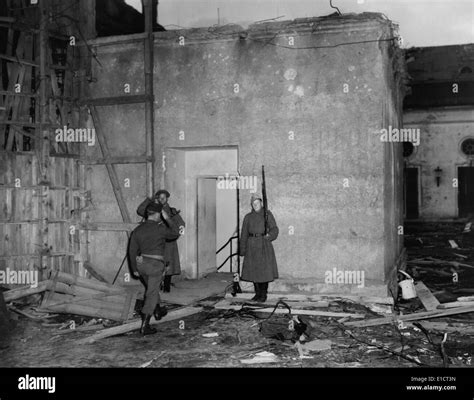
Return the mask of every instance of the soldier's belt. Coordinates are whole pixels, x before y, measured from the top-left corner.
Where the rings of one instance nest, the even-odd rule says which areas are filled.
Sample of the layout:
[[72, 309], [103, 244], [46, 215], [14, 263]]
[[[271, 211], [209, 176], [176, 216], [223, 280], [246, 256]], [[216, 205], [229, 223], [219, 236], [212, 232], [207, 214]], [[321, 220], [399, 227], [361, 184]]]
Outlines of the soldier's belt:
[[155, 255], [141, 254], [142, 257], [150, 258], [162, 261], [164, 261], [164, 257], [160, 255]]
[[262, 233], [249, 233], [249, 237], [261, 237], [265, 235]]

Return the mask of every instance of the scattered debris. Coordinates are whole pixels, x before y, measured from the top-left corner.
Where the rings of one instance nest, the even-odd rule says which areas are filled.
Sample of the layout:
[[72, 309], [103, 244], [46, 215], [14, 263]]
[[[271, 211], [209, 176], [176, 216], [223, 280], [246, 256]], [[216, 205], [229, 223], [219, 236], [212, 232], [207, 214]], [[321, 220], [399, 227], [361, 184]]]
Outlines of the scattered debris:
[[138, 368], [146, 368], [148, 367], [155, 361], [165, 353], [164, 351], [158, 355], [152, 358], [151, 360], [144, 363], [138, 366]]
[[474, 326], [461, 323], [436, 322], [426, 321], [422, 321], [418, 323], [423, 326], [426, 330], [431, 331], [435, 331], [453, 333], [459, 333], [469, 335], [474, 335]]
[[462, 302], [469, 302], [474, 301], [474, 296], [466, 296], [462, 297], [459, 297], [458, 296], [457, 301]]
[[298, 352], [300, 360], [301, 359], [310, 359], [314, 357], [312, 357], [307, 355], [304, 350], [303, 347], [299, 341], [298, 340], [295, 344], [295, 346]]
[[257, 353], [253, 358], [249, 359], [240, 359], [241, 363], [246, 364], [251, 364], [270, 363], [274, 363], [279, 361], [278, 357], [274, 354], [270, 352], [264, 351], [263, 352]]
[[[244, 307], [256, 312], [282, 314], [286, 314], [288, 311], [284, 309], [264, 308], [255, 305], [245, 304], [236, 305], [227, 300], [223, 300], [215, 305], [215, 309], [240, 310]], [[350, 313], [336, 312], [323, 311], [294, 309], [291, 314], [298, 315], [308, 315], [315, 316], [334, 317], [338, 317], [365, 318], [365, 315], [361, 314]]]
[[302, 349], [305, 351], [313, 352], [312, 351], [316, 352], [330, 350], [332, 345], [332, 341], [330, 340], [321, 340], [317, 339], [306, 343], [302, 345]]
[[399, 321], [414, 321], [424, 319], [434, 318], [471, 312], [474, 312], [474, 306], [469, 306], [465, 307], [458, 307], [454, 309], [429, 311], [391, 317], [380, 318], [363, 321], [351, 321], [344, 324], [348, 326], [359, 327], [364, 327], [380, 325], [388, 324], [393, 323]]
[[448, 241], [452, 248], [457, 249], [459, 249], [459, 247], [455, 241], [454, 240], [450, 240]]
[[[350, 300], [357, 303], [366, 304], [372, 303], [381, 304], [394, 305], [394, 301], [392, 297], [362, 296], [364, 295], [325, 294], [311, 295], [287, 293], [267, 293], [268, 301], [273, 300], [282, 300], [286, 302], [304, 302], [302, 301], [314, 302], [331, 300], [336, 301], [342, 299]], [[254, 293], [241, 293], [234, 297], [230, 294], [226, 294], [226, 299], [241, 299], [250, 300], [254, 295]]]
[[43, 299], [40, 310], [47, 312], [61, 313], [94, 317], [110, 319], [116, 321], [125, 321], [132, 318], [135, 306], [137, 294], [137, 290], [130, 290], [105, 283], [57, 271], [52, 273], [50, 284], [47, 285], [47, 292]]
[[418, 297], [427, 311], [436, 310], [440, 303], [437, 299], [425, 285], [424, 283], [420, 281], [415, 286]]
[[220, 335], [216, 332], [211, 332], [213, 333], [206, 333], [202, 335], [203, 337], [208, 338], [218, 337]]
[[51, 281], [47, 280], [39, 282], [37, 286], [33, 287], [29, 286], [11, 289], [3, 293], [4, 299], [6, 303], [12, 302], [12, 301], [35, 294], [41, 293], [48, 289], [52, 283]]

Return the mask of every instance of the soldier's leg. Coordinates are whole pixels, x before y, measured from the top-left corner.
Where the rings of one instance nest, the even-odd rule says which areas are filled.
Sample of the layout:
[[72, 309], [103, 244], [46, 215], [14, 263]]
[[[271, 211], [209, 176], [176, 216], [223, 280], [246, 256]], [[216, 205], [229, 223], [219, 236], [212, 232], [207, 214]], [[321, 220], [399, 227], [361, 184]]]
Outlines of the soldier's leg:
[[256, 301], [260, 296], [260, 289], [259, 284], [254, 282], [254, 284], [253, 282], [255, 294], [251, 299], [252, 301]]
[[152, 315], [158, 300], [159, 300], [159, 285], [160, 281], [158, 278], [158, 272], [153, 262], [147, 260], [137, 267], [146, 285], [145, 297], [145, 301], [142, 310], [142, 314], [147, 315]]
[[165, 307], [161, 306], [161, 299], [159, 293], [159, 289], [164, 277], [165, 267], [163, 262], [158, 261], [155, 267], [155, 269], [157, 272], [153, 279], [156, 279], [156, 282], [154, 283], [158, 289], [157, 293], [156, 304], [155, 302], [154, 315], [156, 320], [159, 320], [167, 314], [167, 311]]
[[165, 293], [169, 293], [171, 288], [171, 283], [172, 275], [165, 275], [163, 283], [163, 290]]
[[268, 286], [268, 282], [264, 282], [266, 283], [260, 283], [261, 286], [260, 299], [261, 302], [266, 302], [267, 298]]

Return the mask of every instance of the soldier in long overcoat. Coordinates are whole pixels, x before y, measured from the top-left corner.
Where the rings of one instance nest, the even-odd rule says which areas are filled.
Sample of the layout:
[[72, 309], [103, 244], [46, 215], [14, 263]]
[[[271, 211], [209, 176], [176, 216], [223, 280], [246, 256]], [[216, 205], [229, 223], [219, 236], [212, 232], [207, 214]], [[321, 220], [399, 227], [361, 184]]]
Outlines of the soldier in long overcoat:
[[251, 200], [252, 211], [245, 215], [241, 231], [240, 246], [240, 256], [244, 257], [241, 279], [245, 281], [249, 281], [254, 283], [255, 295], [252, 300], [261, 302], [265, 302], [267, 298], [268, 283], [279, 277], [278, 272], [276, 259], [274, 249], [272, 243], [278, 236], [279, 231], [273, 214], [267, 210], [267, 218], [268, 222], [267, 231], [265, 235], [265, 222], [262, 198], [258, 195], [253, 194]]
[[[170, 292], [172, 276], [181, 274], [181, 269], [177, 239], [166, 241], [164, 257], [165, 257], [165, 276], [163, 282], [163, 292]], [[148, 198], [143, 201], [139, 206], [137, 210], [137, 214], [145, 218], [145, 208], [152, 202], [160, 203], [168, 214], [174, 223], [179, 227], [182, 235], [185, 223], [177, 209], [169, 206], [168, 201], [170, 194], [167, 190], [159, 190], [152, 199]]]

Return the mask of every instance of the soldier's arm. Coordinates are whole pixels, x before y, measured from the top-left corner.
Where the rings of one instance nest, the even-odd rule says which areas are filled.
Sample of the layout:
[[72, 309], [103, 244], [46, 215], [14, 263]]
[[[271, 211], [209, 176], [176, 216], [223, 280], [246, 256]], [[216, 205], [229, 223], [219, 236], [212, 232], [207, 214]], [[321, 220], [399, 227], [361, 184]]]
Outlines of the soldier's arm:
[[248, 219], [245, 215], [241, 231], [241, 235], [239, 245], [239, 252], [240, 256], [245, 256], [247, 246], [248, 236]]
[[179, 227], [173, 219], [166, 212], [162, 212], [162, 215], [165, 221], [166, 221], [167, 227], [165, 234], [165, 239], [176, 239], [180, 236], [180, 231]]
[[183, 219], [179, 213], [175, 210], [176, 212], [172, 218], [178, 226], [179, 227], [185, 227], [185, 223]]
[[268, 212], [268, 229], [267, 238], [272, 241], [276, 239], [277, 238], [279, 233], [279, 229], [276, 223], [275, 219], [273, 215], [269, 210]]
[[132, 233], [129, 246], [129, 252], [128, 250], [129, 255], [130, 267], [133, 273], [138, 273], [136, 257], [138, 256], [139, 252], [139, 245], [137, 239], [136, 241], [136, 236], [135, 232], [132, 232]]
[[144, 218], [145, 216], [147, 206], [151, 203], [152, 203], [152, 201], [151, 199], [147, 197], [138, 207], [137, 210], [137, 214], [142, 217]]

